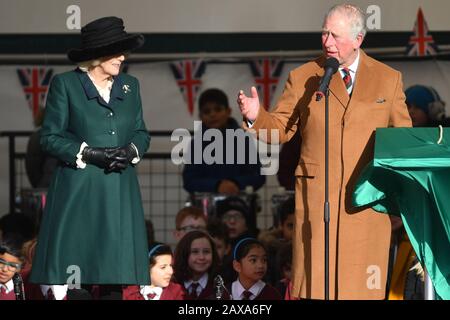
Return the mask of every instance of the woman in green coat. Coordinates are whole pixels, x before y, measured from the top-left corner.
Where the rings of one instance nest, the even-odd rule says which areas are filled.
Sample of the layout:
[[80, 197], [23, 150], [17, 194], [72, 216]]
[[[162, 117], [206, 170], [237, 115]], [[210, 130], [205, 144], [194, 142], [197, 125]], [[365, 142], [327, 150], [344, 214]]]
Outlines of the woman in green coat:
[[147, 240], [141, 196], [135, 166], [149, 147], [150, 138], [143, 119], [138, 79], [120, 72], [120, 68], [125, 58], [125, 54], [141, 46], [144, 41], [143, 35], [130, 35], [125, 32], [122, 19], [114, 17], [107, 17], [93, 21], [81, 29], [82, 47], [68, 52], [69, 59], [79, 64], [76, 70], [56, 75], [53, 79], [49, 89], [40, 141], [43, 149], [60, 160], [48, 191], [47, 202], [41, 226], [30, 281], [41, 284], [59, 285], [96, 284], [148, 284]]

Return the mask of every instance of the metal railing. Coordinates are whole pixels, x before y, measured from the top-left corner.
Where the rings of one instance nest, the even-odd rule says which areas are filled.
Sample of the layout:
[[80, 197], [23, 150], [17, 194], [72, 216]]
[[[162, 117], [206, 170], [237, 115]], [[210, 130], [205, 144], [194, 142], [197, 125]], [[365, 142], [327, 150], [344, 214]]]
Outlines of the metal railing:
[[[152, 221], [156, 240], [171, 244], [175, 243], [171, 233], [175, 227], [175, 215], [185, 204], [190, 195], [182, 187], [182, 166], [172, 163], [170, 151], [166, 150], [171, 144], [170, 138], [172, 131], [150, 131], [152, 140], [149, 152], [144, 155], [141, 162], [137, 167], [138, 178], [141, 189], [145, 218]], [[21, 191], [31, 188], [25, 170], [25, 161], [26, 151], [25, 144], [32, 131], [5, 131], [0, 133], [0, 137], [8, 139], [9, 177], [9, 204], [10, 212], [17, 212], [19, 208]], [[279, 185], [275, 176], [267, 176], [265, 185], [257, 192], [260, 200], [261, 210], [257, 216], [257, 227], [261, 229], [270, 227], [273, 223], [272, 196], [279, 193]], [[24, 141], [18, 140], [27, 139]]]

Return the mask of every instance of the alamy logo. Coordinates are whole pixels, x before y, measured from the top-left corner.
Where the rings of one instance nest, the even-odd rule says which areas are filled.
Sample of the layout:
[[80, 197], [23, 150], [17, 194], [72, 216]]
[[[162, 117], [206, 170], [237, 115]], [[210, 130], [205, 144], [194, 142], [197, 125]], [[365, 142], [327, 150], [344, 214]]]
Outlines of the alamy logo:
[[71, 265], [67, 267], [66, 273], [71, 275], [67, 278], [67, 281], [68, 289], [81, 289], [81, 270], [79, 266], [77, 265]]
[[366, 12], [367, 16], [366, 21], [366, 28], [369, 30], [380, 30], [381, 28], [381, 8], [377, 5], [371, 5], [367, 7]]
[[[209, 129], [203, 130], [201, 121], [194, 121], [194, 133], [193, 138], [187, 129], [179, 128], [172, 132], [171, 141], [179, 142], [172, 148], [171, 155], [172, 162], [177, 165], [186, 164], [257, 164], [259, 159], [262, 175], [273, 175], [278, 172], [279, 162], [279, 131], [275, 129], [271, 130], [262, 129], [258, 130], [259, 139], [256, 139], [256, 131], [251, 129], [246, 131], [242, 129], [225, 129], [225, 138], [221, 130], [215, 129]], [[205, 147], [203, 142], [210, 142]], [[270, 140], [270, 145], [264, 142]], [[270, 130], [270, 137], [268, 134]]]
[[66, 13], [69, 15], [66, 20], [66, 25], [67, 29], [72, 30], [79, 30], [81, 27], [81, 10], [79, 6], [77, 5], [69, 5], [66, 10]]
[[381, 270], [379, 266], [375, 265], [371, 265], [367, 267], [366, 273], [370, 276], [368, 276], [366, 284], [368, 289], [370, 290], [377, 289], [381, 289]]

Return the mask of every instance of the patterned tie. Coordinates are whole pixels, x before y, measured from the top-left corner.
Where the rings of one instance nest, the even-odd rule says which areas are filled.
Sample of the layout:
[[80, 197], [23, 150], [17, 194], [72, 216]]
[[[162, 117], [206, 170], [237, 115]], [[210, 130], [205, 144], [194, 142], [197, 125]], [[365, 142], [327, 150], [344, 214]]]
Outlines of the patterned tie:
[[242, 293], [243, 298], [241, 299], [244, 300], [250, 300], [250, 298], [252, 295], [252, 293], [250, 291], [246, 290]]
[[147, 296], [147, 297], [149, 300], [153, 300], [156, 296], [156, 293], [149, 293]]
[[6, 291], [5, 287], [1, 285], [0, 288], [0, 295], [6, 295]]
[[199, 287], [199, 283], [195, 282], [193, 282], [190, 287], [190, 293], [191, 297], [196, 298], [194, 299], [198, 298], [197, 288]]
[[347, 90], [352, 86], [352, 79], [350, 74], [350, 70], [347, 68], [345, 66], [342, 70], [344, 74], [343, 79], [344, 82]]

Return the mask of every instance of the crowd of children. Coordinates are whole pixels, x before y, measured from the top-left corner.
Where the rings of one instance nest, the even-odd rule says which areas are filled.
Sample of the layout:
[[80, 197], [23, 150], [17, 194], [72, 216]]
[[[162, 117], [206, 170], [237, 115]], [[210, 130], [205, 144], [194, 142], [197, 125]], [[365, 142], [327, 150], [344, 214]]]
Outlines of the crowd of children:
[[[184, 207], [176, 215], [174, 235], [176, 242], [174, 250], [167, 244], [154, 241], [154, 234], [149, 234], [150, 241], [148, 255], [150, 284], [140, 284], [120, 285], [120, 300], [212, 300], [217, 299], [231, 300], [283, 299], [285, 289], [278, 290], [280, 281], [289, 282], [288, 273], [283, 271], [282, 277], [273, 274], [290, 267], [290, 262], [285, 259], [291, 255], [287, 254], [281, 259], [272, 253], [267, 239], [261, 241], [257, 239], [258, 232], [245, 224], [248, 211], [246, 202], [237, 197], [231, 196], [223, 200], [215, 216], [205, 216], [202, 210], [195, 207]], [[23, 230], [12, 229], [7, 226], [2, 229], [0, 252], [0, 300], [14, 300], [18, 299], [35, 300], [115, 299], [111, 293], [117, 293], [117, 287], [111, 290], [111, 285], [94, 285], [82, 284], [80, 288], [71, 289], [67, 284], [57, 285], [34, 284], [28, 281], [37, 239], [26, 232], [28, 239], [23, 236]], [[290, 236], [284, 237], [283, 226], [289, 215], [282, 216], [275, 240], [287, 246], [290, 242]], [[275, 260], [283, 261], [283, 265], [276, 266]], [[151, 232], [151, 222], [147, 221], [148, 231]]]

